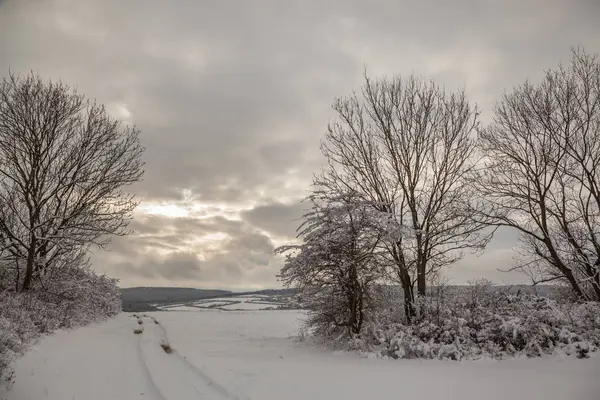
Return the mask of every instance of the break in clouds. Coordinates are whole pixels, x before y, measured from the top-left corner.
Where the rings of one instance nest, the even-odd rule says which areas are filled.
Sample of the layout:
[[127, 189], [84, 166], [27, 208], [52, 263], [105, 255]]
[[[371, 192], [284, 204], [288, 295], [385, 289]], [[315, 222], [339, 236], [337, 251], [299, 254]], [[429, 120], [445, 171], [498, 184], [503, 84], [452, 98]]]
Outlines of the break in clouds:
[[[465, 87], [469, 97], [482, 108], [482, 123], [490, 122], [494, 102], [506, 88], [540, 77], [544, 70], [570, 58], [570, 46], [581, 45], [591, 52], [600, 51], [600, 5], [594, 0], [462, 1], [448, 2], [418, 1], [387, 2], [335, 1], [268, 1], [227, 3], [195, 1], [40, 0], [28, 1], [0, 0], [0, 66], [4, 72], [39, 72], [43, 77], [63, 80], [106, 105], [111, 114], [127, 124], [135, 124], [141, 129], [147, 170], [143, 181], [134, 188], [143, 200], [132, 225], [137, 234], [112, 241], [111, 252], [98, 252], [94, 257], [94, 267], [121, 279], [121, 285], [178, 285], [223, 288], [256, 288], [277, 286], [274, 276], [282, 261], [273, 256], [273, 248], [293, 238], [311, 176], [321, 168], [319, 142], [333, 113], [329, 105], [336, 96], [344, 96], [360, 86], [365, 65], [371, 76], [417, 73], [451, 88]], [[511, 231], [501, 230], [482, 256], [468, 256], [448, 272], [456, 284], [478, 275], [500, 282], [518, 282], [523, 277], [497, 271], [510, 266], [516, 239]]]

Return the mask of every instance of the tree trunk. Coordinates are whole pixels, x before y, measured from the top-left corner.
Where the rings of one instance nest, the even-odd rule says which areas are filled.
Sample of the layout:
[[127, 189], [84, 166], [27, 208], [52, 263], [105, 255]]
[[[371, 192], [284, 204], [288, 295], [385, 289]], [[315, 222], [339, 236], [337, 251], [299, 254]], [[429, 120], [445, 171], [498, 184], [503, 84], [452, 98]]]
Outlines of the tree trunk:
[[350, 329], [351, 333], [356, 334], [359, 332], [357, 327], [358, 323], [358, 304], [357, 297], [358, 293], [357, 274], [356, 266], [352, 266], [350, 272], [350, 295], [349, 293], [350, 301]]
[[357, 329], [356, 333], [359, 334], [361, 332], [364, 319], [364, 297], [363, 288], [361, 288], [360, 297], [359, 295], [358, 316], [358, 322]]
[[31, 285], [35, 265], [36, 247], [37, 241], [35, 236], [36, 235], [32, 234], [30, 240], [29, 248], [27, 254], [27, 258], [26, 269], [24, 277], [23, 286], [22, 284], [21, 292], [25, 292], [29, 290]]
[[406, 270], [402, 269], [403, 270], [399, 271], [400, 279], [403, 292], [404, 302], [404, 307], [407, 323], [410, 324], [413, 320], [416, 315], [416, 311], [414, 307], [414, 291], [409, 274]]
[[600, 302], [600, 271], [596, 271], [595, 274], [596, 275], [592, 278], [595, 295], [595, 300]]
[[556, 250], [550, 238], [546, 237], [544, 243], [549, 252], [553, 262], [555, 266], [565, 277], [568, 281], [578, 298], [583, 299], [587, 299], [586, 295], [583, 291], [572, 272], [571, 269], [566, 266], [562, 260], [562, 259]]
[[[417, 245], [417, 261], [416, 265], [417, 269], [417, 291], [419, 296], [424, 296], [426, 289], [426, 258], [424, 249], [423, 236], [419, 231], [416, 235]], [[419, 229], [418, 219], [416, 211], [412, 211], [413, 222], [413, 226], [415, 230]], [[414, 203], [414, 197], [413, 200]]]
[[396, 263], [397, 273], [402, 287], [404, 300], [404, 309], [407, 322], [409, 324], [411, 323], [416, 315], [416, 311], [414, 307], [414, 292], [410, 276], [404, 262], [401, 251], [401, 244], [395, 243], [396, 248], [392, 251], [392, 255]]
[[426, 263], [424, 259], [420, 259], [417, 265], [417, 283], [418, 295], [421, 296], [425, 296], [426, 292]]
[[18, 258], [15, 258], [16, 275], [15, 280], [15, 292], [19, 293], [20, 279], [20, 274], [21, 270], [20, 269], [19, 262]]
[[414, 299], [413, 290], [411, 285], [403, 285], [404, 299], [404, 309], [408, 325], [412, 323], [414, 318], [416, 315], [416, 311], [414, 307]]
[[594, 300], [600, 302], [600, 254], [599, 254], [596, 261], [590, 269], [590, 277], [592, 284], [594, 292], [595, 298]]

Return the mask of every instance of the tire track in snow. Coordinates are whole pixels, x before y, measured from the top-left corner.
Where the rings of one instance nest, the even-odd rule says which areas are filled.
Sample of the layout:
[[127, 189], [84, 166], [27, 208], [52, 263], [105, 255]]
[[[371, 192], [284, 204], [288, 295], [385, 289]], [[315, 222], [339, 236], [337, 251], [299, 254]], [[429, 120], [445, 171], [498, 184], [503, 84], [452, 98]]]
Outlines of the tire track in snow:
[[159, 346], [162, 340], [169, 342], [164, 327], [146, 318], [145, 328], [140, 338], [141, 350], [146, 368], [149, 372], [152, 381], [164, 400], [186, 400], [190, 399], [219, 400], [241, 400], [217, 383], [189, 362], [173, 349], [169, 355]]
[[138, 335], [138, 341], [137, 339], [138, 349], [138, 357], [141, 365], [142, 373], [144, 377], [147, 382], [153, 396], [150, 396], [160, 400], [167, 400], [160, 391], [157, 387], [147, 366], [147, 363], [144, 356], [144, 352], [142, 346], [141, 335]]
[[[241, 400], [239, 397], [229, 391], [196, 366], [190, 362], [175, 349], [172, 349], [171, 355], [177, 358], [178, 362], [186, 369], [193, 372], [197, 377], [200, 380], [206, 385], [212, 388], [216, 392], [220, 394], [224, 399], [235, 400]], [[159, 328], [161, 339], [168, 343], [169, 343], [166, 330], [161, 324], [155, 324]], [[246, 397], [243, 397], [247, 400], [250, 400]]]

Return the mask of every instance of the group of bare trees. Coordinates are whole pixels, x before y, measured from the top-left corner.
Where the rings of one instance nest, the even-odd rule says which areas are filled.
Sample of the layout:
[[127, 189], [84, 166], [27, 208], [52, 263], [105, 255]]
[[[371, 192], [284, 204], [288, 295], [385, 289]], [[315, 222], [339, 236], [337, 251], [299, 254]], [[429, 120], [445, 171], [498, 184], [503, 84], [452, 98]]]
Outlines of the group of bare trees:
[[86, 266], [87, 252], [92, 245], [104, 246], [112, 235], [127, 234], [126, 228], [137, 201], [124, 188], [141, 179], [143, 173], [142, 152], [136, 128], [124, 128], [108, 115], [104, 107], [89, 101], [82, 95], [60, 82], [45, 82], [37, 75], [18, 76], [12, 73], [0, 82], [0, 270], [4, 288], [9, 279], [14, 291], [29, 291], [35, 282], [41, 282], [63, 267]]
[[[310, 288], [309, 293], [321, 291], [323, 272], [359, 270], [380, 271], [376, 281], [381, 283], [398, 282], [402, 287], [406, 317], [409, 322], [416, 316], [415, 298], [426, 294], [428, 277], [461, 259], [466, 251], [483, 251], [498, 226], [509, 226], [520, 234], [522, 255], [516, 267], [528, 270], [536, 282], [555, 280], [567, 283], [580, 298], [600, 300], [600, 64], [597, 56], [574, 49], [572, 63], [547, 72], [540, 85], [527, 83], [504, 95], [497, 105], [493, 122], [488, 127], [480, 127], [478, 108], [467, 100], [464, 91], [450, 92], [431, 82], [416, 77], [373, 80], [367, 77], [361, 92], [335, 101], [333, 107], [337, 115], [321, 145], [329, 165], [314, 179], [315, 190], [336, 199], [332, 206], [344, 198], [350, 209], [368, 210], [386, 216], [386, 223], [361, 220], [361, 227], [372, 232], [359, 257], [353, 259], [355, 252], [343, 252], [349, 258], [341, 262], [334, 257], [340, 249], [321, 248], [316, 258], [313, 250], [325, 239], [301, 229], [302, 245], [278, 249], [289, 254], [280, 276], [285, 284]], [[331, 224], [328, 219], [319, 217], [314, 208], [305, 217], [318, 232]], [[354, 249], [359, 236], [343, 235], [345, 245]], [[356, 219], [345, 218], [346, 230], [356, 231]], [[402, 234], [389, 235], [390, 221]]]

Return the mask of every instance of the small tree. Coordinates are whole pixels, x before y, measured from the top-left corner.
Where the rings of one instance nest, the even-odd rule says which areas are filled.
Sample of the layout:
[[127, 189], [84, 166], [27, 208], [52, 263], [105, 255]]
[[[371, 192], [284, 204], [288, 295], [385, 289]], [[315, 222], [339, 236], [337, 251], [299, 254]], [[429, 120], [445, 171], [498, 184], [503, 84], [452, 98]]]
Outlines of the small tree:
[[113, 235], [124, 235], [137, 201], [123, 188], [140, 180], [143, 174], [142, 148], [139, 142], [139, 131], [134, 128], [122, 128], [119, 122], [111, 118], [102, 106], [90, 101], [61, 82], [45, 82], [38, 76], [32, 74], [22, 77], [11, 74], [0, 83], [0, 240], [3, 265], [12, 267], [17, 280], [16, 285], [21, 291], [28, 291], [34, 279], [42, 277], [50, 268], [74, 262], [86, 264], [82, 253], [92, 245], [105, 246]]
[[427, 276], [461, 259], [464, 251], [483, 249], [491, 236], [482, 222], [474, 220], [472, 211], [467, 205], [475, 197], [466, 177], [474, 165], [473, 154], [475, 147], [473, 135], [478, 125], [478, 109], [471, 105], [463, 92], [449, 93], [433, 83], [412, 76], [407, 79], [396, 78], [373, 81], [367, 78], [360, 96], [356, 94], [335, 101], [333, 107], [338, 116], [330, 125], [325, 139], [322, 144], [322, 151], [328, 160], [329, 166], [318, 179], [319, 183], [337, 190], [355, 192], [374, 209], [393, 217], [398, 225], [411, 227], [415, 235], [384, 242], [395, 275], [403, 287], [406, 315], [409, 320], [416, 314], [413, 305], [415, 284], [420, 295], [425, 295]]
[[360, 333], [369, 307], [374, 303], [371, 297], [373, 285], [382, 275], [382, 267], [376, 250], [381, 237], [376, 220], [354, 194], [334, 195], [320, 191], [309, 197], [313, 208], [304, 215], [304, 222], [299, 229], [299, 236], [304, 242], [300, 245], [283, 246], [276, 249], [276, 253], [287, 253], [286, 261], [279, 275], [280, 280], [287, 286], [295, 286], [311, 314], [307, 324], [316, 329], [320, 335], [328, 336], [341, 330], [351, 335]]
[[487, 210], [480, 210], [481, 215], [492, 220], [495, 225], [512, 227], [520, 233], [521, 260], [515, 267], [528, 272], [535, 282], [560, 281], [567, 283], [580, 298], [600, 300], [600, 64], [597, 55], [590, 55], [581, 50], [573, 50], [572, 65], [547, 71], [543, 80], [538, 86], [527, 82], [504, 95], [496, 107], [494, 122], [480, 132], [479, 145], [485, 157], [484, 169], [475, 175], [473, 182], [483, 196]]

